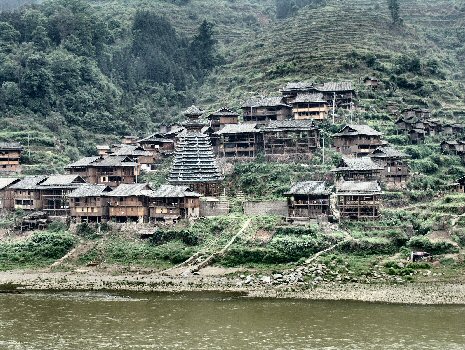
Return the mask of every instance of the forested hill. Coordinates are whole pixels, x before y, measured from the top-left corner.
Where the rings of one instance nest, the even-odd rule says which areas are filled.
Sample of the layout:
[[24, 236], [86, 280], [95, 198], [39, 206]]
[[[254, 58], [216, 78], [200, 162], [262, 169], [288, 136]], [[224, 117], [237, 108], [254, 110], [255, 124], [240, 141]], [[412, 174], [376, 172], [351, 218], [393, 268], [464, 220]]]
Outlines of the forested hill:
[[130, 133], [142, 135], [151, 132], [159, 123], [179, 119], [179, 111], [194, 101], [208, 109], [227, 104], [234, 108], [243, 100], [253, 95], [273, 93], [287, 81], [298, 80], [324, 81], [346, 79], [356, 82], [368, 74], [380, 77], [387, 88], [378, 96], [362, 95], [361, 104], [369, 107], [377, 113], [385, 112], [386, 102], [396, 102], [400, 105], [421, 104], [455, 117], [463, 109], [464, 48], [464, 4], [457, 0], [400, 0], [399, 21], [395, 24], [386, 0], [257, 0], [48, 0], [43, 3], [16, 8], [26, 0], [7, 0], [0, 9], [0, 78], [1, 140], [30, 141], [32, 152], [26, 154], [27, 172], [55, 172], [71, 159], [94, 152], [95, 144], [113, 140], [119, 135]]

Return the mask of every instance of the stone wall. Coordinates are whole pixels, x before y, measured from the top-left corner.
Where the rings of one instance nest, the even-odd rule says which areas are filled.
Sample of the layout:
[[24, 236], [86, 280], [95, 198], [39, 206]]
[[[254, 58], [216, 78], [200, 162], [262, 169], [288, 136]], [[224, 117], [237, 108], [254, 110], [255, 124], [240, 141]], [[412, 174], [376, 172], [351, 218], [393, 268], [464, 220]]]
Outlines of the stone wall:
[[220, 201], [205, 201], [201, 200], [200, 205], [200, 217], [210, 217], [228, 215], [229, 213], [229, 203], [227, 203]]
[[244, 214], [252, 216], [269, 215], [287, 216], [288, 211], [287, 202], [285, 201], [249, 201], [243, 203]]

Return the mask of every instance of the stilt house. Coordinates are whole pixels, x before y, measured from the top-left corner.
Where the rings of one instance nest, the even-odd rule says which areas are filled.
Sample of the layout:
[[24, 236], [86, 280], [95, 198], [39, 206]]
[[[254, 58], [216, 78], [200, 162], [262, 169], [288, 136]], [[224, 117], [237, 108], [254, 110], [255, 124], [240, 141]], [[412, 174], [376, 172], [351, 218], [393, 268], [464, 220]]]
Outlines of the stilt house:
[[306, 181], [297, 183], [287, 192], [285, 193], [288, 203], [288, 220], [294, 221], [297, 220], [304, 220], [315, 219], [324, 216], [328, 216], [330, 213], [330, 192], [326, 186], [325, 182], [319, 181]]

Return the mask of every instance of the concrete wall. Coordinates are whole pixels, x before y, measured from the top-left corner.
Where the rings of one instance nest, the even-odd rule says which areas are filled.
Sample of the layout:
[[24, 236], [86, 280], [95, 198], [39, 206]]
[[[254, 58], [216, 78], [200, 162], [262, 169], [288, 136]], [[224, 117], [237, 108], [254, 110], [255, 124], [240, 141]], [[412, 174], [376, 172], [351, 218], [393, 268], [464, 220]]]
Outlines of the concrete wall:
[[249, 201], [244, 203], [243, 207], [244, 209], [244, 214], [252, 216], [269, 215], [287, 216], [288, 211], [287, 202], [285, 201]]
[[201, 199], [200, 206], [200, 216], [203, 217], [208, 217], [221, 216], [229, 214], [229, 205], [226, 203], [222, 203], [218, 201], [202, 201]]

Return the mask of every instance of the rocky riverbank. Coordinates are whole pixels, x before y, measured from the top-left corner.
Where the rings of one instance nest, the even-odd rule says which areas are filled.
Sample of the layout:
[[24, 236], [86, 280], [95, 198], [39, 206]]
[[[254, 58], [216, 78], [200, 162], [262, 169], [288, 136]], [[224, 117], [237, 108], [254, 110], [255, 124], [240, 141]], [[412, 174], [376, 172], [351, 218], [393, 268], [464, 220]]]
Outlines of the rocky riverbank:
[[319, 300], [342, 300], [429, 305], [438, 304], [465, 304], [465, 283], [456, 283], [434, 282], [428, 283], [384, 281], [365, 283], [348, 280], [332, 281], [319, 276], [318, 283], [314, 283], [315, 279], [308, 281], [297, 273], [293, 274], [276, 274], [269, 276], [247, 274], [239, 275], [235, 273], [231, 275], [222, 273], [214, 269], [207, 269], [200, 274], [183, 275], [155, 273], [126, 273], [116, 274], [107, 272], [90, 270], [77, 270], [70, 272], [27, 271], [16, 271], [0, 272], [0, 289], [21, 291], [28, 290], [96, 290], [162, 292], [215, 291], [243, 293], [247, 297], [272, 298], [289, 298]]

